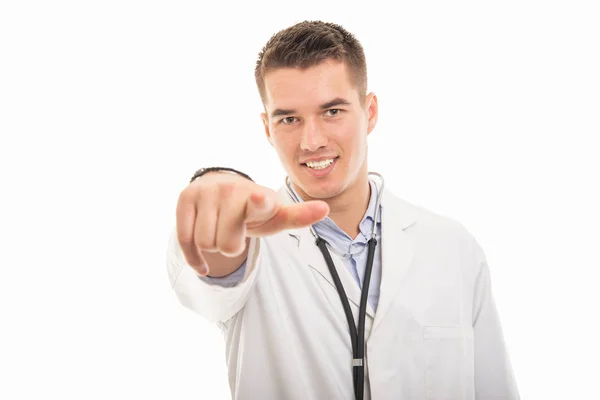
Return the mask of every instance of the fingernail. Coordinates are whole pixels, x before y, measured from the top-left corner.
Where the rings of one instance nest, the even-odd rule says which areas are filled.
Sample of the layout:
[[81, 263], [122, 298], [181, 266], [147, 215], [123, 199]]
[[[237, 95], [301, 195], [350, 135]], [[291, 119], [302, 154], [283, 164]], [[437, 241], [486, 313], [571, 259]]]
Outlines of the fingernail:
[[200, 275], [205, 276], [208, 274], [208, 269], [206, 265], [205, 264], [201, 264], [198, 268]]

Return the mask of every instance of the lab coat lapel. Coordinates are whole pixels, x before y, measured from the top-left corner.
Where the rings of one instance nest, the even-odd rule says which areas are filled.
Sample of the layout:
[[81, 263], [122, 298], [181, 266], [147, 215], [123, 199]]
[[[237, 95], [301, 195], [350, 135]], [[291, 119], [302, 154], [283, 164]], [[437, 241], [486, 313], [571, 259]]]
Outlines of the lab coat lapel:
[[[308, 266], [317, 272], [335, 289], [336, 287], [324, 257], [320, 250], [316, 244], [316, 240], [308, 227], [297, 229], [291, 229], [286, 232], [290, 235], [290, 240], [294, 240], [298, 247], [301, 254], [304, 256]], [[349, 302], [353, 303], [356, 307], [360, 307], [360, 303], [361, 293], [360, 288], [343, 263], [332, 252], [331, 254], [338, 274]], [[283, 186], [279, 192], [280, 196], [285, 204], [293, 204], [293, 201], [286, 192]], [[367, 315], [374, 319], [375, 313], [371, 306], [367, 301]]]
[[380, 243], [382, 255], [382, 273], [379, 302], [371, 334], [375, 332], [385, 316], [394, 300], [402, 283], [403, 278], [408, 270], [413, 259], [414, 251], [412, 240], [404, 230], [416, 222], [416, 212], [410, 204], [394, 196], [388, 191], [384, 189], [384, 196], [382, 200], [382, 212], [381, 239]]
[[[309, 267], [315, 270], [334, 288], [336, 287], [324, 257], [320, 250], [317, 246], [314, 237], [308, 228], [288, 233], [293, 236], [300, 234], [298, 239], [300, 252], [305, 257]], [[348, 300], [358, 308], [360, 307], [360, 303], [361, 293], [360, 288], [352, 276], [343, 262], [331, 252], [332, 259]], [[367, 314], [373, 319], [375, 314], [370, 304], [367, 303]]]

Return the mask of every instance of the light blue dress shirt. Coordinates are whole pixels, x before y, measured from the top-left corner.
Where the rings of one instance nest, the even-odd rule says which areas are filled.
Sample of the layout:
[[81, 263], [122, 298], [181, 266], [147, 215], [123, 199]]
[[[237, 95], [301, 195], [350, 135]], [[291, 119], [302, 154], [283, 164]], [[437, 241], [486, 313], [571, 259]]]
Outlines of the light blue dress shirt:
[[[359, 225], [360, 233], [353, 239], [340, 229], [331, 218], [327, 217], [312, 226], [318, 235], [328, 242], [330, 251], [341, 255], [348, 270], [359, 287], [362, 288], [368, 253], [368, 247], [367, 243], [372, 234], [377, 197], [377, 189], [374, 182], [369, 181], [372, 190], [368, 207]], [[368, 300], [369, 304], [376, 310], [379, 298], [381, 277], [381, 221], [377, 223], [376, 236], [377, 242], [371, 275]], [[225, 287], [233, 287], [242, 280], [245, 272], [246, 261], [238, 269], [229, 275], [222, 277], [205, 277], [199, 276], [199, 278], [207, 282]], [[296, 191], [292, 188], [297, 197], [302, 200]], [[381, 216], [381, 206], [378, 214]]]

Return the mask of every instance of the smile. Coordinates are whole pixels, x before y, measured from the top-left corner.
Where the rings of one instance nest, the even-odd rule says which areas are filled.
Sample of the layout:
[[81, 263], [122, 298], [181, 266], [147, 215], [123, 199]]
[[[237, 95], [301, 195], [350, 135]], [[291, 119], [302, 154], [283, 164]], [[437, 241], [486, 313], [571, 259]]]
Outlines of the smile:
[[310, 161], [301, 165], [312, 175], [318, 177], [327, 175], [328, 173], [332, 171], [339, 157], [334, 157], [336, 158], [327, 159], [316, 161]]
[[319, 170], [324, 169], [335, 162], [335, 158], [331, 158], [331, 159], [322, 160], [318, 161], [310, 161], [305, 164], [306, 165], [310, 168], [316, 169]]

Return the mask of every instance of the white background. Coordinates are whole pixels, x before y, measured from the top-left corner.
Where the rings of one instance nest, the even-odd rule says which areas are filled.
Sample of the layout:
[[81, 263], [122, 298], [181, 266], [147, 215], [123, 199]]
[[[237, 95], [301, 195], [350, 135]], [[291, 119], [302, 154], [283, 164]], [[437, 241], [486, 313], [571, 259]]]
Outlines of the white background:
[[278, 30], [305, 19], [321, 19], [342, 24], [361, 39], [369, 62], [370, 89], [379, 95], [380, 121], [370, 139], [370, 169], [384, 173], [387, 187], [402, 198], [462, 222], [482, 244], [490, 265], [494, 290], [521, 395], [525, 399], [600, 399], [598, 384], [600, 347], [598, 270], [600, 266], [599, 156], [600, 112], [600, 16], [593, 1], [473, 1], [389, 3], [365, 2], [270, 2], [201, 5], [198, 1], [74, 1], [34, 2], [5, 0], [0, 7], [0, 268], [0, 399], [200, 399], [229, 399], [223, 341], [218, 330], [179, 304], [168, 283], [165, 261], [166, 240], [173, 226], [176, 200], [192, 173], [201, 166], [228, 165], [242, 169], [265, 186], [279, 188], [285, 175], [261, 128], [261, 106], [253, 78], [254, 62], [263, 44]]

